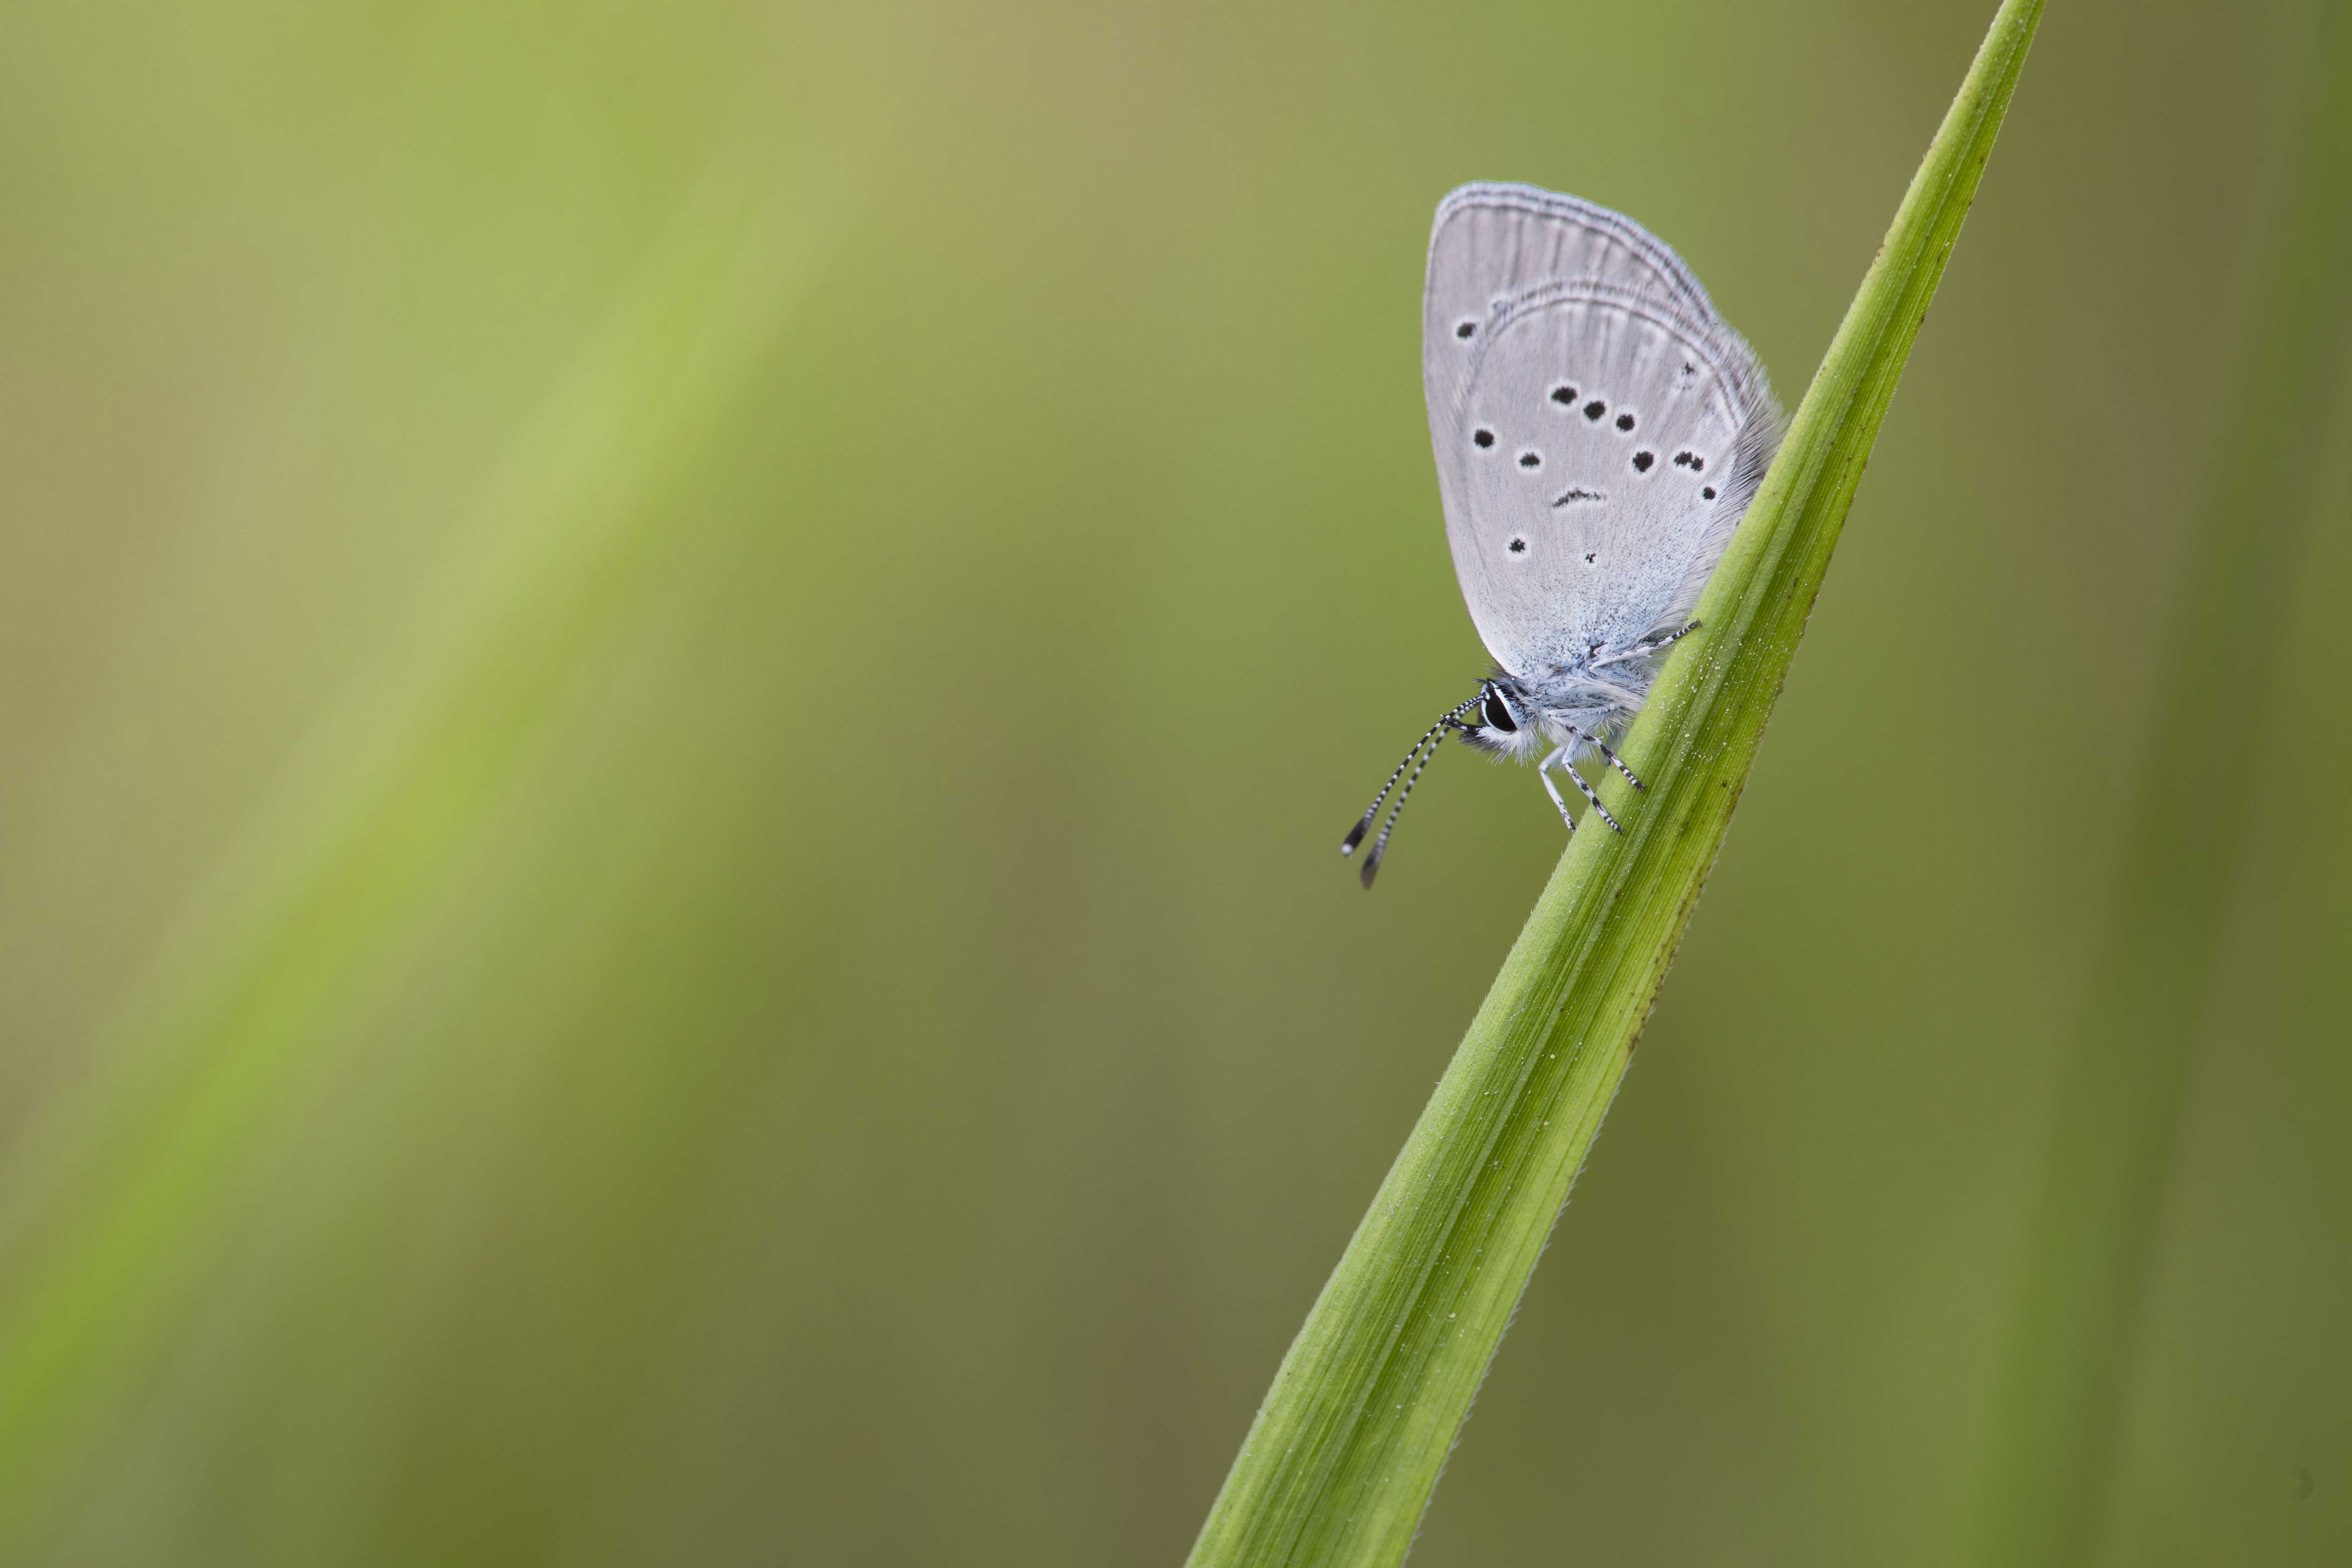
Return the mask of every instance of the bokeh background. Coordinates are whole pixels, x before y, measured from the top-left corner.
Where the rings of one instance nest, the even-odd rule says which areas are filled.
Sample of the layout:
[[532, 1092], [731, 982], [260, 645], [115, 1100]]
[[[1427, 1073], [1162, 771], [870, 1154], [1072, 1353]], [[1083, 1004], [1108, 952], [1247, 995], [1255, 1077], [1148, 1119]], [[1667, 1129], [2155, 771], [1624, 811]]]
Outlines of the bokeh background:
[[[1550, 868], [1559, 825], [1528, 773], [1441, 756], [1370, 898], [1333, 847], [1396, 753], [1484, 668], [1444, 553], [1417, 374], [1417, 298], [1430, 208], [1465, 178], [1528, 179], [1628, 210], [1680, 247], [1795, 400], [1992, 12], [1990, 0], [1617, 5], [299, 5], [12, 6], [0, 105], [0, 1556], [56, 1563], [1155, 1563], [1181, 1556], [1274, 1368]], [[2053, 4], [1717, 869], [1632, 1074], [1436, 1497], [1417, 1563], [1951, 1563], [1965, 1535], [2051, 1091], [2110, 907], [2123, 806], [2147, 747], [2238, 745], [2255, 777], [2211, 1009], [2175, 1144], [2101, 1538], [2112, 1563], [2339, 1563], [2352, 1553], [2352, 826], [2348, 531], [2334, 505], [2281, 617], [2280, 679], [2231, 711], [2176, 711], [2152, 677], [2274, 223], [2308, 5]], [[2352, 482], [2352, 423], [2309, 459]]]

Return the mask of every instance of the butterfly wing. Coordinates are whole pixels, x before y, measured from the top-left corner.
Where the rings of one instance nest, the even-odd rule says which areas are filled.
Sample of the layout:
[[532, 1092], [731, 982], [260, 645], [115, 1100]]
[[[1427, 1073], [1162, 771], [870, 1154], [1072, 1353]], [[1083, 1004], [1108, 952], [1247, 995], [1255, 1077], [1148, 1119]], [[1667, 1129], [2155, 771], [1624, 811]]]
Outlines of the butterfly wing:
[[1442, 200], [1433, 221], [1424, 294], [1423, 338], [1425, 395], [1433, 415], [1453, 408], [1478, 344], [1480, 331], [1504, 302], [1543, 282], [1591, 279], [1659, 300], [1678, 315], [1699, 321], [1714, 319], [1713, 307], [1694, 276], [1673, 250], [1630, 219], [1580, 199], [1522, 184], [1478, 183], [1461, 186]]
[[[1424, 305], [1424, 378], [1450, 545], [1467, 605], [1483, 641], [1506, 671], [1533, 677], [1601, 644], [1618, 648], [1683, 623], [1754, 492], [1778, 437], [1779, 419], [1761, 370], [1673, 252], [1629, 220], [1582, 203], [1519, 187], [1466, 186], [1440, 205]], [[1541, 269], [1585, 268], [1563, 277]]]

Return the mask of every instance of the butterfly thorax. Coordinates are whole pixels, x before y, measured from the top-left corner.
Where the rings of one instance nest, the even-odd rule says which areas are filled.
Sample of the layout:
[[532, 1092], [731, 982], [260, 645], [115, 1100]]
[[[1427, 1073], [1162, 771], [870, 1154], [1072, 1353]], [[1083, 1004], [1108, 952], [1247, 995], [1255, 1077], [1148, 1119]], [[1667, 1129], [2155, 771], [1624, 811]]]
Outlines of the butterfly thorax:
[[1477, 708], [1461, 726], [1463, 739], [1475, 749], [1517, 762], [1530, 761], [1559, 745], [1567, 745], [1573, 756], [1591, 748], [1592, 742], [1613, 743], [1638, 711], [1655, 676], [1656, 659], [1649, 657], [1614, 660], [1597, 667], [1593, 661], [1608, 658], [1604, 649], [1593, 649], [1567, 662], [1540, 667], [1522, 676], [1497, 669], [1485, 681]]

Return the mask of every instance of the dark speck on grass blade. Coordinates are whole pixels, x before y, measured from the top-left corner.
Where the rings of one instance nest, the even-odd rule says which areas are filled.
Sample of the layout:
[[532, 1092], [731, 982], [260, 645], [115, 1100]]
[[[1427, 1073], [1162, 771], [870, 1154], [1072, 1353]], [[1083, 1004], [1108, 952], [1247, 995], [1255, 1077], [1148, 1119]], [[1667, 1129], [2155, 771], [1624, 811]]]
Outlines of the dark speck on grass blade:
[[1193, 1567], [1389, 1565], [1402, 1559], [1476, 1390], [1609, 1104], [1723, 837], [1881, 423], [1986, 163], [2042, 10], [2041, 0], [2004, 1], [1805, 397], [1772, 468], [1698, 605], [1703, 628], [1677, 644], [1621, 752], [1650, 788], [1623, 834], [1580, 833], [1571, 840], [1461, 1046], [1280, 1367], [1189, 1558]]

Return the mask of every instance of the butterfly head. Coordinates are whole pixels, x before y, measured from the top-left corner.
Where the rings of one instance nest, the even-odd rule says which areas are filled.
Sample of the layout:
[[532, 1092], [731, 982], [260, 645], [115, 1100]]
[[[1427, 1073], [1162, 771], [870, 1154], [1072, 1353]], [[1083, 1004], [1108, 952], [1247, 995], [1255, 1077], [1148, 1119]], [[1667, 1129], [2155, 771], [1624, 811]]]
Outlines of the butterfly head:
[[1515, 678], [1498, 671], [1482, 682], [1480, 695], [1455, 723], [1466, 744], [1491, 755], [1524, 762], [1547, 747], [1539, 719], [1524, 686]]

